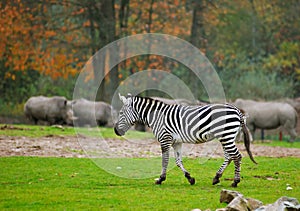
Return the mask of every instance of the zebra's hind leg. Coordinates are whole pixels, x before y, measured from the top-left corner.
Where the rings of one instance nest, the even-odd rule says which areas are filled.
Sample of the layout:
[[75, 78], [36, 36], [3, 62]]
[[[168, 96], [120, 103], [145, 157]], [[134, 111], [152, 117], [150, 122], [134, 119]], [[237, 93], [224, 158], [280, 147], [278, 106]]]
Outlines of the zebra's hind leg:
[[182, 150], [181, 152], [182, 147], [182, 143], [174, 143], [173, 145], [175, 157], [176, 165], [181, 169], [185, 176], [188, 180], [191, 185], [194, 185], [195, 183], [195, 178], [191, 177], [189, 172], [184, 168], [182, 161]]
[[225, 159], [223, 163], [217, 172], [214, 178], [213, 177], [213, 182], [212, 184], [214, 185], [219, 183], [220, 181], [219, 179], [221, 178], [223, 173], [226, 168], [231, 162], [232, 161], [231, 158], [225, 150], [224, 151], [224, 157]]
[[240, 181], [240, 166], [242, 157], [240, 153], [238, 151], [238, 155], [235, 157], [233, 157], [234, 162], [235, 166], [235, 174], [234, 181], [231, 186], [233, 187], [237, 187], [237, 185]]

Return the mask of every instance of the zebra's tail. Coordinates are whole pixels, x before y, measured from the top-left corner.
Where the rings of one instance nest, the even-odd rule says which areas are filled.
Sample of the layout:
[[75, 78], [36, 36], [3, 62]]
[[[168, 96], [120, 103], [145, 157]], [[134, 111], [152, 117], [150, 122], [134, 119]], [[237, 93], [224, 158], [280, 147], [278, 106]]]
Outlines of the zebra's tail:
[[247, 152], [249, 156], [253, 163], [257, 164], [257, 163], [254, 159], [251, 151], [250, 150], [250, 144], [252, 137], [249, 130], [244, 122], [242, 123], [242, 127], [244, 138], [244, 144]]

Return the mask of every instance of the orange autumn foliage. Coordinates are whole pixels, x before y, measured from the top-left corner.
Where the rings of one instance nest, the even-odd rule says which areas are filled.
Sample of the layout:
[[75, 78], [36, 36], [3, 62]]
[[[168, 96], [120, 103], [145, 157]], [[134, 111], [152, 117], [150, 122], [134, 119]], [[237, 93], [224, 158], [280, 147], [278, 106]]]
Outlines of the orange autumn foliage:
[[[83, 64], [79, 62], [75, 51], [67, 45], [62, 45], [59, 40], [62, 40], [67, 43], [73, 43], [77, 38], [76, 33], [72, 34], [65, 33], [64, 26], [62, 26], [62, 30], [57, 29], [53, 29], [54, 27], [49, 26], [51, 22], [49, 19], [47, 12], [47, 7], [39, 4], [38, 7], [19, 0], [12, 0], [4, 3], [0, 2], [0, 30], [1, 34], [0, 39], [0, 56], [4, 61], [5, 68], [17, 71], [35, 70], [43, 74], [51, 76], [54, 79], [60, 77], [67, 78], [69, 74], [73, 75], [76, 74]], [[43, 13], [41, 16], [41, 10]]]

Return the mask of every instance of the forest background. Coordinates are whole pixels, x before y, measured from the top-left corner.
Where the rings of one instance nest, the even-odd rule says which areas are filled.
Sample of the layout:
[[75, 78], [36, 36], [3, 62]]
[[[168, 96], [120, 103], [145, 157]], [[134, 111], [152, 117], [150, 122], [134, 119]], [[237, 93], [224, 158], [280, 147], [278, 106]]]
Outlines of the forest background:
[[[296, 0], [283, 1], [279, 0], [181, 0], [52, 0], [0, 0], [0, 115], [17, 115], [23, 112], [23, 103], [31, 96], [38, 95], [52, 96], [61, 95], [71, 99], [77, 77], [89, 58], [96, 52], [106, 45], [118, 39], [131, 35], [143, 33], [161, 33], [176, 36], [189, 42], [198, 48], [210, 61], [218, 73], [222, 82], [227, 99], [244, 98], [271, 100], [286, 98], [295, 98], [300, 96], [300, 1]], [[142, 70], [151, 69], [161, 69], [176, 75], [189, 84], [191, 90], [198, 85], [190, 71], [180, 64], [158, 55], [145, 55], [131, 58], [119, 64], [105, 76], [105, 81], [99, 89], [96, 100], [110, 101], [114, 91], [120, 82], [130, 75]], [[198, 99], [207, 99], [205, 91], [197, 89], [194, 93]]]

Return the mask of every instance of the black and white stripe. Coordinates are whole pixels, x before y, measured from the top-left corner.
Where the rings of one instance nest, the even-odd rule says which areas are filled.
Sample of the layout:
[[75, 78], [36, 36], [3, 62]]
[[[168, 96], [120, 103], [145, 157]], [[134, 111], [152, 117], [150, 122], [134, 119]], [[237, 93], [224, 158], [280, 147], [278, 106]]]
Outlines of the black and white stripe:
[[255, 162], [250, 151], [250, 138], [249, 131], [245, 124], [245, 117], [241, 111], [233, 105], [227, 104], [211, 104], [203, 106], [196, 106], [170, 105], [153, 99], [134, 96], [119, 96], [124, 105], [121, 109], [118, 121], [115, 126], [115, 131], [117, 135], [124, 135], [127, 130], [136, 122], [141, 122], [149, 126], [160, 143], [162, 152], [162, 170], [160, 178], [155, 182], [160, 185], [166, 178], [167, 167], [169, 160], [169, 151], [172, 146], [174, 149], [177, 167], [180, 167], [191, 184], [195, 184], [195, 179], [191, 177], [188, 171], [186, 171], [182, 163], [181, 155], [181, 149], [182, 143], [198, 144], [217, 139], [221, 142], [224, 152], [225, 159], [213, 180], [213, 184], [217, 184], [225, 169], [231, 161], [234, 161], [235, 167], [235, 174], [233, 186], [237, 186], [240, 181], [240, 171], [241, 155], [235, 144], [235, 139], [242, 129], [244, 136], [244, 142], [248, 153], [252, 161]]

